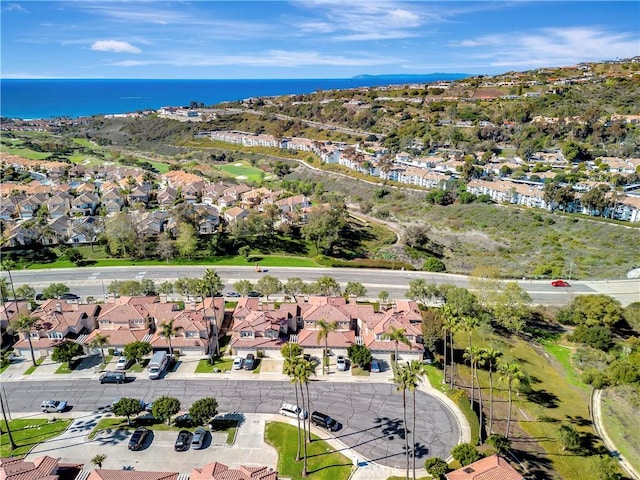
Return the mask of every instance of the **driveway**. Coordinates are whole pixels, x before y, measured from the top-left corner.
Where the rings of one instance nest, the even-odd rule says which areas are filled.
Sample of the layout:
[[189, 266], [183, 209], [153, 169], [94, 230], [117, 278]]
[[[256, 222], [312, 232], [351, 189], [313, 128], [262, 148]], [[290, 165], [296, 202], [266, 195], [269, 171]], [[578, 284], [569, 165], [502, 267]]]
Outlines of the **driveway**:
[[243, 465], [265, 465], [277, 469], [277, 455], [275, 449], [264, 443], [263, 436], [266, 421], [271, 418], [281, 419], [281, 417], [269, 414], [263, 415], [257, 414], [245, 415], [238, 431], [235, 443], [231, 445], [226, 444], [226, 435], [215, 433], [209, 436], [204, 448], [199, 450], [190, 449], [184, 452], [175, 452], [174, 448], [177, 432], [160, 431], [152, 433], [152, 437], [147, 439], [142, 451], [129, 451], [127, 447], [131, 432], [120, 430], [104, 430], [92, 441], [87, 440], [87, 436], [99, 419], [108, 414], [90, 414], [84, 417], [76, 419], [64, 434], [50, 441], [40, 444], [31, 451], [27, 458], [31, 459], [44, 455], [61, 458], [62, 463], [83, 463], [86, 468], [91, 468], [91, 459], [98, 454], [107, 455], [102, 468], [111, 469], [132, 469], [144, 471], [176, 471], [180, 473], [190, 473], [194, 467], [201, 467], [206, 464], [218, 461], [232, 467]]

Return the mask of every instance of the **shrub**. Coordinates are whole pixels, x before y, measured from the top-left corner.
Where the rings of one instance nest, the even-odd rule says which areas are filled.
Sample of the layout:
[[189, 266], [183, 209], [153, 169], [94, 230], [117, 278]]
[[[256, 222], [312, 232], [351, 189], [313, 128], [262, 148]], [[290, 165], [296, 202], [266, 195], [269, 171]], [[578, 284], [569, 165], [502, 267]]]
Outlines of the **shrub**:
[[455, 460], [456, 460], [463, 466], [468, 465], [480, 459], [481, 457], [480, 453], [477, 448], [473, 445], [469, 443], [460, 443], [452, 450], [451, 454]]
[[506, 454], [510, 450], [511, 446], [511, 440], [507, 437], [503, 435], [497, 434], [492, 434], [487, 438], [486, 443], [491, 446], [495, 448], [498, 453], [502, 454]]
[[448, 468], [447, 463], [443, 459], [436, 457], [428, 458], [425, 462], [424, 467], [427, 472], [431, 476], [436, 479], [442, 479], [447, 472]]
[[583, 372], [581, 376], [581, 380], [585, 383], [590, 385], [597, 389], [600, 389], [609, 385], [610, 384], [610, 380], [605, 372], [592, 368]]
[[446, 270], [445, 264], [440, 260], [434, 257], [428, 257], [424, 262], [422, 268], [423, 271], [436, 272], [442, 272]]
[[608, 328], [598, 325], [591, 326], [579, 325], [575, 330], [573, 334], [568, 337], [571, 341], [585, 344], [604, 351], [610, 350], [612, 343], [612, 338], [611, 333]]

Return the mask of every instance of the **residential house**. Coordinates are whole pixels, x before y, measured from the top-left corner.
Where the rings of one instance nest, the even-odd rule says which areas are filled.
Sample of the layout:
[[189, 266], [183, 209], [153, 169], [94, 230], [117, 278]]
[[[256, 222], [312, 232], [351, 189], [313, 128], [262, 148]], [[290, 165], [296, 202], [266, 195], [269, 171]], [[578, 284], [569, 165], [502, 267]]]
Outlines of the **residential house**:
[[157, 200], [158, 204], [161, 208], [166, 209], [170, 208], [175, 202], [177, 198], [177, 189], [169, 186], [167, 186], [157, 192]]
[[240, 220], [244, 219], [248, 216], [248, 212], [240, 207], [231, 207], [224, 211], [223, 215], [225, 219], [228, 223], [233, 223]]
[[[267, 466], [241, 466], [237, 469], [233, 469], [219, 462], [214, 462], [203, 466], [202, 468], [194, 468], [189, 476], [189, 480], [278, 480], [278, 472]], [[155, 479], [145, 479], [143, 480], [157, 480]], [[115, 480], [122, 480], [120, 479], [112, 479]]]
[[35, 217], [36, 213], [39, 209], [46, 201], [48, 198], [48, 196], [44, 194], [34, 194], [36, 195], [31, 195], [26, 198], [18, 203], [18, 207], [19, 217], [23, 220], [27, 220]]
[[201, 204], [196, 206], [196, 220], [198, 227], [198, 233], [201, 235], [207, 235], [216, 233], [218, 231], [218, 227], [220, 223], [219, 212], [215, 206]]
[[3, 330], [7, 329], [10, 323], [18, 320], [23, 315], [28, 315], [30, 312], [29, 303], [26, 301], [19, 301], [4, 301], [2, 306], [0, 309], [0, 326]]
[[161, 471], [157, 472], [128, 469], [120, 469], [116, 470], [104, 469], [95, 469], [90, 472], [86, 480], [178, 480], [179, 476], [179, 472], [167, 472]]
[[494, 480], [524, 480], [524, 476], [519, 473], [500, 455], [495, 454], [472, 463], [445, 475], [446, 480]]
[[45, 302], [32, 312], [31, 316], [38, 320], [30, 332], [20, 334], [20, 339], [13, 347], [23, 355], [30, 355], [29, 336], [34, 350], [41, 356], [47, 356], [51, 354], [54, 346], [66, 340], [83, 342], [87, 335], [95, 329], [96, 323], [101, 307], [96, 304], [81, 304], [58, 299], [52, 299]]
[[84, 193], [72, 200], [71, 201], [71, 206], [70, 215], [76, 215], [89, 216], [94, 214], [96, 210], [99, 200], [97, 196], [92, 193]]
[[171, 349], [179, 351], [181, 355], [187, 355], [191, 354], [200, 355], [205, 355], [209, 353], [210, 326], [206, 320], [202, 311], [192, 310], [184, 310], [175, 312], [171, 318], [159, 319], [156, 326], [156, 330], [150, 342], [154, 350], [169, 350], [169, 340], [161, 335], [162, 331], [162, 326], [168, 322], [173, 321], [174, 334], [170, 337]]
[[[59, 459], [48, 456], [37, 457], [32, 460], [27, 460], [17, 457], [10, 457], [0, 458], [0, 480], [58, 480], [62, 472], [70, 467], [70, 465], [63, 465], [59, 464]], [[81, 466], [77, 466], [77, 470], [81, 470]]]

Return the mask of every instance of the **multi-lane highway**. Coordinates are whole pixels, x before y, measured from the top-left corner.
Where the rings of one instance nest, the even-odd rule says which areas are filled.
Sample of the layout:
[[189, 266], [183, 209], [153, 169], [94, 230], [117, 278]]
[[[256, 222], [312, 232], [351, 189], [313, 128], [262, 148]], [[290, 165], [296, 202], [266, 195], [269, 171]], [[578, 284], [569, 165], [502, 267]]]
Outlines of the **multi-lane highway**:
[[[410, 282], [415, 279], [422, 278], [429, 282], [440, 284], [450, 284], [474, 290], [470, 277], [459, 275], [396, 270], [271, 267], [257, 273], [253, 267], [217, 266], [215, 268], [226, 286], [226, 290], [233, 290], [233, 284], [239, 280], [245, 279], [254, 282], [266, 274], [274, 275], [284, 282], [291, 277], [298, 277], [307, 282], [313, 282], [323, 275], [330, 275], [343, 287], [350, 281], [362, 283], [367, 289], [367, 297], [377, 298], [379, 291], [386, 290], [392, 299], [404, 298]], [[69, 286], [72, 292], [84, 297], [89, 296], [100, 297], [105, 294], [110, 283], [114, 280], [133, 280], [150, 279], [158, 284], [163, 281], [173, 281], [181, 277], [201, 277], [207, 267], [201, 266], [136, 266], [134, 267], [115, 267], [31, 270], [18, 270], [10, 272], [15, 285], [28, 284], [38, 291], [54, 282], [64, 283]], [[555, 305], [563, 305], [569, 303], [577, 295], [602, 293], [618, 299], [623, 306], [640, 300], [640, 279], [607, 280], [601, 281], [570, 281], [571, 287], [553, 287], [548, 280], [524, 280], [517, 281], [530, 295], [534, 304]], [[1, 272], [5, 277], [8, 272]]]

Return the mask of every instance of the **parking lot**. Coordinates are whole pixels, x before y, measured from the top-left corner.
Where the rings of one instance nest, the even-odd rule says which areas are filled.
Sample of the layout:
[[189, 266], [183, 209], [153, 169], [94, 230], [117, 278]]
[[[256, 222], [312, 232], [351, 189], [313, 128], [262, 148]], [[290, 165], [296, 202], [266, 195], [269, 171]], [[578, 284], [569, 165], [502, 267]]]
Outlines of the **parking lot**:
[[86, 437], [104, 414], [91, 414], [75, 420], [70, 427], [63, 435], [35, 447], [26, 458], [31, 459], [45, 455], [62, 458], [65, 463], [83, 463], [87, 469], [91, 466], [91, 459], [98, 454], [107, 455], [102, 468], [111, 469], [130, 469], [152, 471], [172, 471], [182, 473], [190, 473], [194, 467], [201, 467], [206, 464], [218, 461], [230, 466], [251, 465], [264, 465], [277, 468], [277, 455], [275, 450], [263, 441], [265, 424], [271, 418], [283, 421], [283, 416], [267, 414], [253, 414], [245, 415], [233, 445], [227, 445], [225, 434], [215, 433], [209, 435], [204, 448], [200, 450], [174, 451], [174, 444], [177, 437], [177, 431], [164, 431], [152, 432], [140, 451], [129, 451], [127, 445], [132, 431], [106, 430], [90, 441]]

